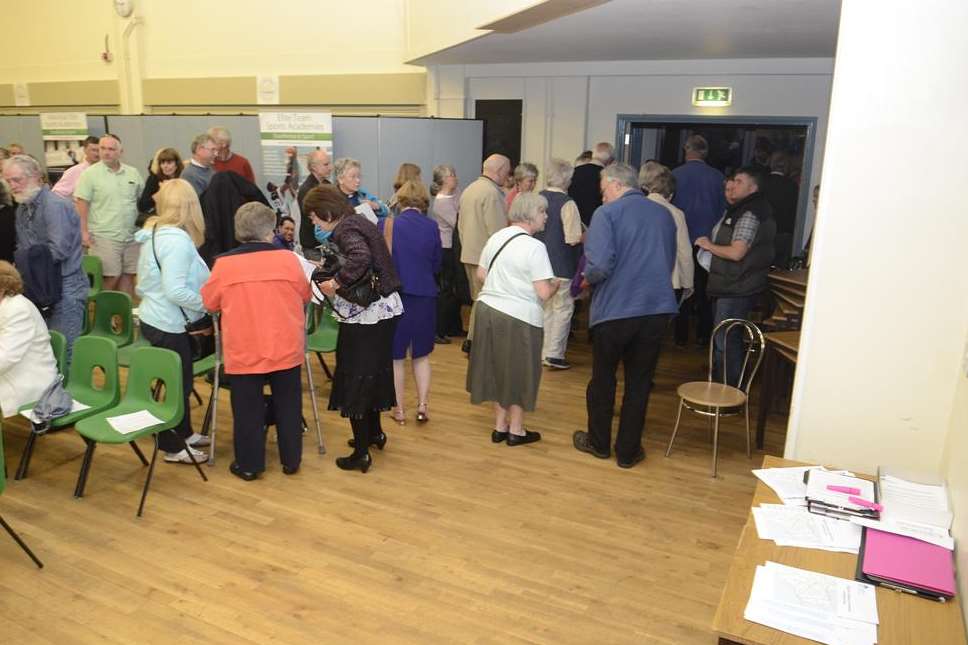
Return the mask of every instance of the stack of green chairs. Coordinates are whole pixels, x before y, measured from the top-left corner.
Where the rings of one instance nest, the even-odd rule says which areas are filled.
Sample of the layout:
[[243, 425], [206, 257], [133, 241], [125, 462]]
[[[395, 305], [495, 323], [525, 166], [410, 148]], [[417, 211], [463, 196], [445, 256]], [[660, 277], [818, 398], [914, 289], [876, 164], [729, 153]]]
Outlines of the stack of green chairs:
[[[12, 538], [24, 551], [28, 555], [38, 568], [43, 568], [43, 564], [20, 537], [0, 515], [0, 524]], [[0, 421], [0, 494], [4, 491], [6, 484], [6, 471], [4, 457], [3, 444], [2, 421]]]
[[339, 328], [336, 320], [331, 314], [331, 306], [328, 303], [314, 307], [314, 311], [307, 317], [307, 353], [311, 352], [316, 354], [322, 368], [328, 379], [332, 381], [333, 375], [323, 357], [323, 353], [333, 353], [336, 349]]
[[[134, 341], [134, 330], [131, 298], [127, 293], [116, 291], [101, 291], [94, 297], [95, 307], [95, 314], [93, 326], [86, 335], [105, 338], [111, 341], [119, 348], [125, 347]], [[120, 321], [120, 326], [116, 329], [111, 322], [117, 317]]]

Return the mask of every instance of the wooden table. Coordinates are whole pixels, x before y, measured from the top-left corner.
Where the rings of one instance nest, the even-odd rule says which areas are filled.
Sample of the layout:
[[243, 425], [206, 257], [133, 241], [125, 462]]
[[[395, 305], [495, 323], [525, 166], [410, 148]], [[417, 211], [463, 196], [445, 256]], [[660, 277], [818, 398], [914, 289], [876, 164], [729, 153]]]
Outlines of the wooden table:
[[[714, 619], [713, 628], [718, 633], [720, 645], [734, 643], [746, 645], [804, 645], [815, 642], [744, 620], [743, 613], [750, 596], [756, 566], [770, 561], [853, 580], [855, 574], [857, 555], [791, 547], [779, 547], [772, 541], [759, 539], [751, 512], [745, 524]], [[878, 645], [965, 645], [966, 639], [959, 598], [941, 603], [879, 588], [876, 592], [879, 618]], [[763, 482], [757, 482], [752, 505], [757, 506], [762, 503], [779, 503], [779, 498]], [[763, 468], [807, 465], [766, 455]]]
[[783, 360], [795, 365], [797, 360], [800, 336], [800, 331], [780, 331], [763, 334], [766, 341], [763, 360], [763, 371], [761, 379], [759, 405], [757, 418], [756, 439], [757, 448], [762, 450], [764, 446], [766, 419], [772, 408], [777, 389], [777, 380], [780, 374], [780, 361]]

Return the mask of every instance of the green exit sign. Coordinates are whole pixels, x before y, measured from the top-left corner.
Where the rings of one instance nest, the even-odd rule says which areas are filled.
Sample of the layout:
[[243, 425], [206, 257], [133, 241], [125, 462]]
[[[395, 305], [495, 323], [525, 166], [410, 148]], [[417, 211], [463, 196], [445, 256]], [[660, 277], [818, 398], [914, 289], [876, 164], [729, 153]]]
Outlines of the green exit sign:
[[732, 88], [728, 87], [699, 87], [693, 89], [692, 102], [693, 106], [708, 107], [719, 107], [730, 106], [732, 102]]

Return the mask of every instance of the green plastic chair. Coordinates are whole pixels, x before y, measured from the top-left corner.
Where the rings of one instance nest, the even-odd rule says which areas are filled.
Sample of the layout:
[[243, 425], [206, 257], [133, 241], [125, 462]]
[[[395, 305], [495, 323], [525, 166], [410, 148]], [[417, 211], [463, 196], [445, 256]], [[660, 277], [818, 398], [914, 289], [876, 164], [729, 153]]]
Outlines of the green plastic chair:
[[[134, 340], [134, 331], [132, 309], [132, 301], [129, 295], [123, 292], [103, 290], [94, 297], [95, 307], [95, 315], [93, 327], [87, 335], [105, 338], [113, 342], [119, 348], [131, 344]], [[120, 317], [120, 329], [113, 329], [112, 319], [116, 317]]]
[[338, 322], [332, 315], [331, 305], [327, 304], [314, 306], [311, 315], [307, 316], [307, 352], [315, 353], [325, 374], [330, 381], [334, 376], [323, 358], [323, 354], [335, 352], [337, 343], [339, 328]]
[[[43, 568], [43, 564], [20, 537], [4, 519], [0, 515], [0, 524], [11, 537], [31, 559], [35, 563], [38, 568]], [[4, 491], [6, 484], [6, 471], [4, 457], [3, 442], [2, 421], [0, 421], [0, 494]]]
[[[153, 347], [144, 347], [134, 353], [128, 373], [127, 386], [123, 397], [118, 405], [91, 417], [82, 420], [76, 424], [76, 431], [86, 441], [87, 446], [75, 490], [75, 497], [82, 498], [96, 444], [133, 444], [137, 439], [151, 435], [154, 440], [154, 447], [137, 514], [142, 515], [158, 452], [158, 433], [175, 428], [180, 423], [185, 412], [182, 392], [181, 360], [177, 353], [170, 350]], [[159, 419], [160, 423], [126, 434], [116, 431], [106, 419], [136, 412], [146, 410]], [[161, 381], [167, 393], [166, 397], [161, 401], [154, 399], [152, 383], [156, 380]], [[203, 480], [207, 482], [207, 477], [189, 450], [188, 453]]]
[[55, 330], [49, 330], [52, 351], [57, 365], [58, 373], [64, 377], [64, 384], [68, 381], [67, 362], [67, 345], [66, 336]]
[[[52, 420], [49, 425], [49, 430], [58, 430], [71, 427], [79, 421], [104, 411], [116, 405], [120, 399], [120, 382], [116, 346], [110, 340], [92, 336], [79, 336], [75, 342], [73, 358], [70, 368], [70, 375], [66, 389], [74, 400], [91, 407]], [[27, 439], [15, 477], [16, 481], [26, 477], [35, 443], [41, 435], [36, 432], [31, 432]], [[99, 388], [94, 381], [94, 371], [97, 367], [104, 372], [103, 382]], [[147, 461], [135, 444], [131, 444], [141, 461], [147, 466]], [[20, 408], [20, 412], [31, 410], [36, 403], [30, 403]]]
[[82, 269], [86, 274], [89, 280], [88, 305], [85, 309], [85, 314], [83, 321], [82, 334], [87, 334], [91, 329], [90, 305], [93, 301], [94, 297], [103, 290], [103, 270], [102, 263], [99, 257], [91, 255], [84, 255], [82, 258]]
[[149, 342], [138, 334], [138, 337], [129, 344], [118, 348], [118, 366], [126, 368], [130, 366], [131, 358], [134, 353], [141, 348], [151, 346]]

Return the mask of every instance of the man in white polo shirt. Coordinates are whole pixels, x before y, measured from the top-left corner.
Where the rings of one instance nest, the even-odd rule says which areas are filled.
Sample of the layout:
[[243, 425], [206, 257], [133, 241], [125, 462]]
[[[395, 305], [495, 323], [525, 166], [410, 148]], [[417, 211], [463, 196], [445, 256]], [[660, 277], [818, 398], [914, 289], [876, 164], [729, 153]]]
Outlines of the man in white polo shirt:
[[94, 164], [81, 175], [74, 192], [75, 204], [80, 217], [82, 244], [93, 254], [102, 260], [105, 290], [122, 290], [134, 296], [134, 279], [136, 274], [140, 246], [134, 240], [133, 235], [138, 214], [137, 201], [143, 189], [143, 180], [136, 169], [121, 162], [122, 144], [116, 135], [108, 134], [100, 138], [99, 145], [100, 161]]

